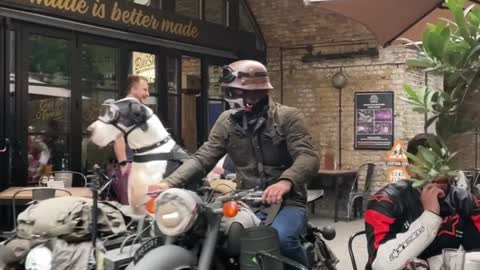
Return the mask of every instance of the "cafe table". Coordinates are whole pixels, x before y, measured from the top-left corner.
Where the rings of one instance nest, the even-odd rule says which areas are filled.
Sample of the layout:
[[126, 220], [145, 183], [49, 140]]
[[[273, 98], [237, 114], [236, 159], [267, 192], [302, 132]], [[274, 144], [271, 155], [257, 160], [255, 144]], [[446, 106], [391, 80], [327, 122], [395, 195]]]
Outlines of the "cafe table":
[[[27, 189], [32, 187], [10, 187], [0, 192], [0, 204], [10, 204], [12, 200], [15, 193], [20, 190], [27, 188]], [[79, 187], [66, 187], [62, 188], [70, 192], [73, 196], [89, 198], [92, 198], [91, 188]], [[32, 190], [26, 190], [28, 191], [21, 192], [16, 195], [16, 200], [21, 202], [32, 201]], [[58, 190], [54, 193], [56, 197], [60, 197], [70, 195], [63, 191]]]
[[321, 169], [317, 172], [320, 177], [325, 176], [327, 176], [335, 178], [334, 191], [335, 196], [334, 213], [334, 222], [338, 222], [338, 202], [342, 193], [340, 191], [340, 187], [344, 182], [346, 179], [350, 178], [355, 177], [358, 171], [355, 169], [332, 169], [334, 170], [326, 169]]

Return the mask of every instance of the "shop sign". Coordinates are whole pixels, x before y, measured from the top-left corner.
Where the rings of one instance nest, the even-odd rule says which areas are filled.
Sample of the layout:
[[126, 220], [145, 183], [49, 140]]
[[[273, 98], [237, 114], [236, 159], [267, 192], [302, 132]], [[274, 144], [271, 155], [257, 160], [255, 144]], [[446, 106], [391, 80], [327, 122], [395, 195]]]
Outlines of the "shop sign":
[[0, 5], [10, 6], [27, 8], [36, 12], [46, 13], [75, 20], [116, 28], [127, 31], [134, 32], [140, 32], [144, 34], [194, 43], [201, 43], [215, 47], [221, 46], [229, 49], [237, 48], [239, 43], [243, 45], [247, 40], [249, 45], [255, 47], [255, 36], [249, 33], [235, 32], [229, 31], [224, 27], [204, 22], [204, 21], [174, 15], [164, 11], [128, 2], [124, 0], [9, 0], [1, 0]]
[[[30, 120], [37, 121], [64, 120], [65, 116], [65, 106], [69, 107], [68, 106], [68, 100], [61, 98], [49, 98], [36, 101], [32, 103], [33, 118]], [[101, 102], [94, 99], [90, 99], [88, 100], [84, 100], [83, 103], [84, 108], [82, 114], [82, 118], [85, 123], [91, 123], [95, 121], [99, 115], [101, 106]]]
[[393, 92], [357, 92], [355, 95], [355, 134], [354, 145], [355, 149], [369, 149], [374, 150], [389, 149], [393, 146], [394, 128], [394, 121]]
[[133, 69], [132, 74], [140, 75], [141, 76], [145, 77], [148, 81], [150, 83], [155, 83], [156, 73], [156, 71], [155, 64], [156, 66], [155, 55], [153, 54], [137, 52], [133, 52], [132, 55]]
[[407, 166], [408, 162], [408, 159], [406, 155], [407, 145], [407, 143], [403, 140], [396, 140], [392, 148], [386, 154], [387, 165], [390, 166]]
[[401, 180], [407, 179], [411, 178], [410, 177], [405, 167], [389, 167], [387, 170], [387, 181], [390, 183], [394, 183]]
[[[34, 119], [37, 120], [41, 121], [54, 120], [59, 120], [64, 118], [64, 109], [65, 103], [64, 99], [60, 98], [57, 98], [53, 99], [44, 99], [40, 100], [38, 104], [38, 108], [34, 114]], [[37, 102], [32, 103], [35, 105], [36, 103]]]
[[409, 179], [410, 177], [406, 168], [408, 164], [408, 159], [406, 155], [407, 145], [406, 141], [402, 140], [397, 140], [394, 144], [390, 151], [386, 152], [386, 156], [387, 174], [386, 172], [388, 182], [393, 183], [405, 179]]

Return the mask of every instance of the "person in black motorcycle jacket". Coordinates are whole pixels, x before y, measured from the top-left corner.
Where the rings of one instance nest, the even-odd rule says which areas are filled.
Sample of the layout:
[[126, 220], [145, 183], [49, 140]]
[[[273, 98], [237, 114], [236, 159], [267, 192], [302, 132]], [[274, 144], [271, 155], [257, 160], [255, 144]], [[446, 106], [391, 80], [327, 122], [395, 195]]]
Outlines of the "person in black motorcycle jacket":
[[[480, 203], [467, 190], [456, 187], [444, 179], [437, 178], [421, 189], [412, 188], [412, 181], [404, 180], [388, 185], [369, 198], [367, 209], [365, 213], [365, 226], [367, 238], [369, 258], [365, 269], [409, 269], [411, 261], [421, 259], [425, 263], [426, 269], [440, 269], [442, 261], [441, 257], [442, 249], [463, 247], [467, 251], [480, 247]], [[424, 134], [416, 135], [409, 143], [407, 151], [412, 154], [416, 154], [419, 144], [428, 147], [427, 137], [432, 135]]]

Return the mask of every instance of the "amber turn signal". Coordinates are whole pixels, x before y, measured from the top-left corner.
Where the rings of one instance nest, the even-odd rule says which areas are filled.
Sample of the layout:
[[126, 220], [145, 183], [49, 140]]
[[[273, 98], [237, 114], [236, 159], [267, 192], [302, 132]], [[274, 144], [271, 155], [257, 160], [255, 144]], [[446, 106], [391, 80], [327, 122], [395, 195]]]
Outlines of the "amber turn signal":
[[223, 215], [226, 217], [235, 217], [239, 211], [240, 209], [239, 205], [234, 201], [229, 201], [223, 204]]
[[155, 207], [156, 209], [155, 202], [155, 198], [150, 198], [148, 202], [146, 203], [145, 207], [148, 213], [153, 214], [155, 213]]

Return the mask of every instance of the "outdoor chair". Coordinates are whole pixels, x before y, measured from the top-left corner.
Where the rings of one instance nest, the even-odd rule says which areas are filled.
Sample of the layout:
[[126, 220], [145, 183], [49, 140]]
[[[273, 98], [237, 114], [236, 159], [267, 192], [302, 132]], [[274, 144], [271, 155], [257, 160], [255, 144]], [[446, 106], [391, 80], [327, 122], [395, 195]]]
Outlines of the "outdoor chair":
[[473, 185], [476, 186], [479, 184], [480, 176], [480, 169], [477, 168], [475, 171], [475, 177], [474, 175]]
[[27, 188], [23, 188], [15, 192], [12, 196], [12, 205], [11, 203], [12, 208], [13, 230], [8, 232], [3, 232], [1, 237], [10, 238], [16, 234], [17, 219], [16, 210], [17, 196], [22, 193], [27, 192], [32, 192], [32, 200], [26, 204], [30, 204], [33, 202], [48, 199], [55, 197], [56, 191], [61, 191], [67, 193], [70, 197], [73, 194], [69, 191], [61, 188], [43, 187], [29, 187]]
[[[370, 192], [370, 188], [374, 171], [375, 164], [371, 163], [365, 163], [360, 166], [353, 182], [350, 188], [350, 191], [347, 196], [347, 221], [351, 221], [350, 220], [352, 209], [356, 217], [356, 209], [353, 209], [354, 204], [357, 199], [361, 199], [360, 204], [362, 210], [360, 214], [363, 214], [364, 207], [366, 207], [366, 203]], [[358, 185], [363, 182], [364, 183], [362, 191], [358, 189]]]
[[316, 179], [314, 179], [308, 183], [307, 186], [307, 204], [312, 214], [315, 214], [315, 203], [316, 201], [324, 196], [324, 190], [319, 188], [318, 189], [318, 185], [314, 185]]
[[480, 169], [466, 169], [468, 170], [463, 170], [461, 171], [464, 175], [468, 181], [469, 187], [471, 189], [473, 189], [477, 185], [479, 184], [478, 181], [480, 177]]
[[[352, 266], [353, 270], [357, 270], [358, 269], [357, 266], [354, 253], [353, 251], [353, 247], [352, 247], [354, 239], [358, 236], [365, 235], [366, 233], [366, 231], [359, 231], [351, 236], [349, 239], [348, 244], [348, 249], [352, 264]], [[365, 268], [363, 267], [365, 266], [361, 267], [359, 268], [361, 269]]]

